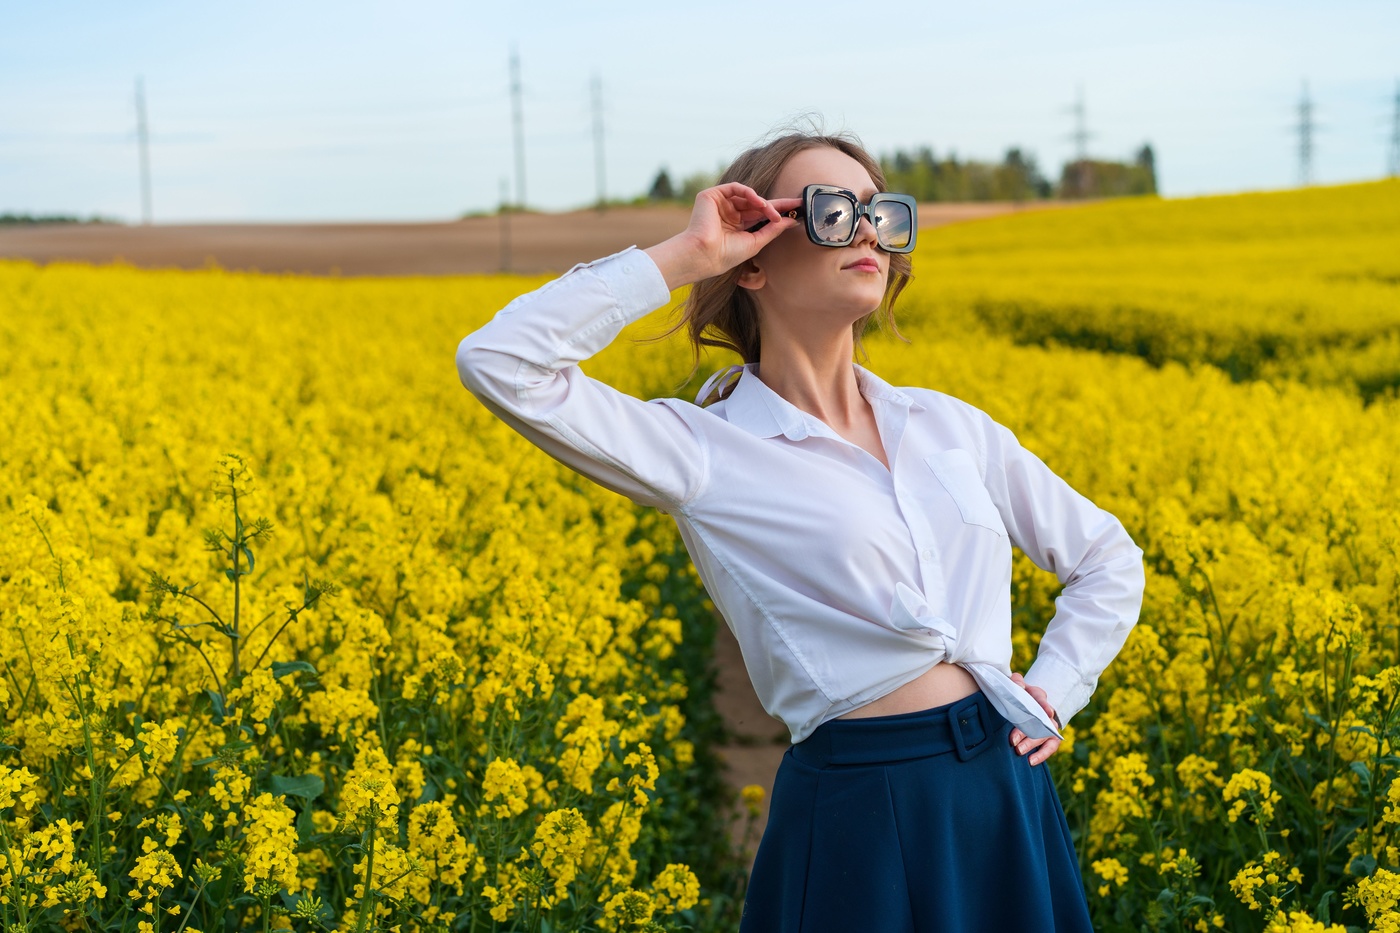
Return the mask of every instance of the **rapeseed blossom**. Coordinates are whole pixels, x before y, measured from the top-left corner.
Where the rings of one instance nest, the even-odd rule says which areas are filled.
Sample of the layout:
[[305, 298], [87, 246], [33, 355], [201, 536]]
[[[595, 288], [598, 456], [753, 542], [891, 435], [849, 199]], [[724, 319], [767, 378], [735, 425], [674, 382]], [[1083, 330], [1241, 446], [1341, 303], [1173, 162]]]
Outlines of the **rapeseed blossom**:
[[[108, 889], [132, 891], [142, 929], [177, 915], [188, 932], [226, 922], [253, 929], [295, 895], [294, 918], [341, 923], [533, 926], [651, 929], [734, 920], [718, 864], [683, 866], [675, 847], [696, 844], [705, 749], [688, 718], [714, 612], [668, 518], [582, 480], [479, 407], [431, 357], [546, 276], [343, 281], [0, 262], [1, 367], [23, 393], [0, 394], [7, 439], [0, 494], [0, 744], [14, 749], [0, 767], [0, 924], [58, 925], [70, 910], [112, 926]], [[875, 367], [894, 384], [930, 386], [980, 406], [1076, 488], [1121, 519], [1146, 552], [1148, 583], [1141, 620], [1049, 764], [1093, 880], [1096, 927], [1116, 933], [1159, 919], [1164, 929], [1323, 929], [1317, 891], [1348, 893], [1346, 923], [1393, 930], [1400, 855], [1400, 791], [1396, 782], [1395, 542], [1400, 539], [1400, 409], [1390, 393], [1400, 371], [1394, 292], [1397, 184], [1387, 183], [1223, 199], [1107, 203], [944, 229], [922, 242], [899, 315], [910, 345], [871, 335]], [[624, 338], [583, 368], [637, 398], [675, 394], [692, 360], [682, 341], [638, 348]], [[1012, 552], [1013, 668], [1029, 666], [1064, 582]], [[1205, 873], [1187, 851], [1211, 854]]]

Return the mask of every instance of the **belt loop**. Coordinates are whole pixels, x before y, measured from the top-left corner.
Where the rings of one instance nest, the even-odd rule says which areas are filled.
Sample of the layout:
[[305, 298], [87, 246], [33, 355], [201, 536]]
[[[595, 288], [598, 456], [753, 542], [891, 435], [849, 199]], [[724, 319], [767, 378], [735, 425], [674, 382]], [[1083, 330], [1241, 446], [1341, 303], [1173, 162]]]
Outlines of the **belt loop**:
[[992, 744], [988, 718], [985, 714], [984, 707], [987, 701], [979, 694], [974, 694], [967, 702], [956, 705], [948, 713], [948, 719], [953, 738], [954, 749], [959, 759], [965, 762], [988, 749]]

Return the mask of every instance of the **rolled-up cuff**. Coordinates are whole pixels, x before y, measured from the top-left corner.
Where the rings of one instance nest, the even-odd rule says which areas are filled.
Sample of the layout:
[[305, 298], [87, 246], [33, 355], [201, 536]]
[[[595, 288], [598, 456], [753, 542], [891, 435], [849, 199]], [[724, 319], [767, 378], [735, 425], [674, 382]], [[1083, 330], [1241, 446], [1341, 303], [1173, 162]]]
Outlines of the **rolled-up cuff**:
[[1045, 689], [1048, 701], [1058, 716], [1062, 725], [1067, 725], [1073, 716], [1086, 706], [1096, 686], [1096, 680], [1087, 683], [1082, 675], [1071, 665], [1055, 656], [1041, 653], [1024, 676], [1025, 683]]

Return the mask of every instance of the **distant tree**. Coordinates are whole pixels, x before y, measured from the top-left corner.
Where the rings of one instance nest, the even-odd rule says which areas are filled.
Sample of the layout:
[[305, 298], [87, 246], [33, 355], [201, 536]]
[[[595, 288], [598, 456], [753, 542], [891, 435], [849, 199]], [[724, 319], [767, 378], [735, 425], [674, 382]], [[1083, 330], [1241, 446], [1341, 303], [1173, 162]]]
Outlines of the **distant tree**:
[[1041, 175], [1033, 156], [1023, 153], [1019, 147], [1014, 147], [1008, 150], [998, 173], [998, 180], [996, 190], [997, 199], [1007, 199], [1018, 202], [1030, 199], [1047, 197], [1050, 192], [1050, 182]]
[[1156, 193], [1158, 189], [1155, 168], [1155, 157], [1154, 152], [1150, 144], [1144, 143], [1135, 157], [1135, 163], [1145, 177], [1144, 179], [1147, 187], [1147, 193]]
[[685, 177], [682, 181], [680, 190], [676, 197], [684, 201], [693, 202], [700, 191], [714, 186], [718, 180], [718, 172], [699, 171]]
[[671, 200], [675, 198], [674, 188], [667, 170], [663, 167], [659, 172], [650, 189], [648, 195], [649, 199], [654, 201], [663, 200]]
[[945, 158], [937, 158], [930, 146], [923, 146], [912, 152], [898, 151], [880, 160], [889, 190], [910, 194], [920, 201], [964, 201], [1021, 200], [1050, 197], [1053, 189], [1050, 181], [1042, 176], [1033, 157], [1018, 147], [1011, 148], [1001, 163], [976, 160], [960, 160], [951, 150]]
[[1120, 162], [1090, 159], [1078, 160], [1067, 163], [1063, 166], [1059, 187], [1059, 196], [1068, 199], [1095, 197], [1116, 197], [1155, 194], [1156, 188], [1154, 159], [1150, 146], [1144, 146], [1136, 155], [1133, 162]]

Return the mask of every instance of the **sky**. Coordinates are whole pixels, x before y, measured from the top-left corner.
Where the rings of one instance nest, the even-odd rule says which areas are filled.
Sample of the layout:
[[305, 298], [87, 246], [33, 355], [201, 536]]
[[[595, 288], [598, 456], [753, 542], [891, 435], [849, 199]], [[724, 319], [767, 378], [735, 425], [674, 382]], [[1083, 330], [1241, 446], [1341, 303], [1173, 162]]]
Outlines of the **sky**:
[[1017, 145], [1053, 180], [1075, 152], [1073, 106], [1082, 91], [1089, 157], [1128, 160], [1144, 142], [1154, 147], [1160, 192], [1170, 198], [1298, 186], [1299, 108], [1305, 82], [1313, 107], [1313, 183], [1332, 184], [1384, 177], [1400, 87], [1400, 4], [1394, 0], [1099, 2], [824, 2], [489, 2], [250, 0], [237, 4], [0, 1], [0, 212], [100, 215], [138, 223], [142, 212], [135, 96], [140, 79], [147, 111], [153, 218], [155, 223], [449, 220], [517, 197], [509, 63], [513, 47], [519, 54], [527, 206], [552, 211], [585, 207], [598, 197], [592, 83], [600, 81], [604, 191], [609, 198], [641, 195], [664, 166], [675, 182], [694, 172], [715, 173], [744, 150], [790, 122], [853, 132], [876, 157], [929, 145], [937, 156], [998, 160]]

